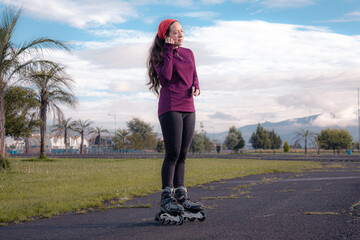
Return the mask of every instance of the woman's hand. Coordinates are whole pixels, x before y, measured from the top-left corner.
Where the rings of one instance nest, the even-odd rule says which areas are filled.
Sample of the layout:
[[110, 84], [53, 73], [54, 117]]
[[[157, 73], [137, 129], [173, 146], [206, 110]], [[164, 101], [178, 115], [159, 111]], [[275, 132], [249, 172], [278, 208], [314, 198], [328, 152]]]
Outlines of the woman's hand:
[[195, 88], [196, 87], [192, 86], [192, 95], [196, 97], [197, 96], [200, 94], [200, 90]]
[[172, 37], [167, 36], [166, 38], [165, 36], [165, 43], [174, 44], [175, 43], [174, 39], [170, 38]]

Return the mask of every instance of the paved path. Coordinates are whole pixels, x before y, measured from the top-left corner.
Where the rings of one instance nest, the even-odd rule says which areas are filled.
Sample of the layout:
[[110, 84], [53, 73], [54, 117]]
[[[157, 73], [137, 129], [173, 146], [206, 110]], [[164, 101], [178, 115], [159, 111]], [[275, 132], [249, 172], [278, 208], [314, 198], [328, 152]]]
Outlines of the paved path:
[[107, 210], [103, 212], [97, 211], [86, 214], [68, 214], [0, 228], [0, 239], [268, 239], [360, 239], [360, 207], [351, 207], [356, 203], [360, 204], [360, 164], [351, 164], [351, 168], [317, 172], [308, 172], [299, 174], [289, 173], [249, 176], [242, 179], [227, 180], [189, 188], [189, 194], [192, 198], [199, 199], [205, 204], [207, 217], [204, 222], [195, 221], [193, 222], [185, 221], [183, 225], [163, 225], [152, 220], [158, 209], [159, 193], [138, 198], [128, 202], [129, 205], [152, 204], [152, 208], [126, 208]]
[[[355, 162], [360, 163], [360, 154], [354, 154], [350, 155], [344, 154], [323, 154], [319, 155], [315, 154], [309, 154], [305, 155], [301, 153], [297, 154], [259, 154], [255, 153], [247, 154], [193, 154], [189, 153], [186, 158], [208, 158], [231, 159], [250, 159], [273, 160], [277, 160], [284, 161], [288, 160], [295, 161], [295, 160], [302, 161], [315, 161], [328, 162], [332, 161], [334, 162], [338, 161], [345, 162]], [[99, 159], [150, 159], [157, 158], [164, 159], [164, 154], [153, 153], [149, 154], [135, 153], [128, 154], [110, 153], [103, 153], [101, 154], [49, 154], [48, 157], [53, 158], [66, 158], [79, 159], [83, 158], [90, 159], [88, 158]], [[11, 155], [11, 157], [16, 158], [36, 158], [39, 156], [35, 154], [17, 154], [15, 155]]]

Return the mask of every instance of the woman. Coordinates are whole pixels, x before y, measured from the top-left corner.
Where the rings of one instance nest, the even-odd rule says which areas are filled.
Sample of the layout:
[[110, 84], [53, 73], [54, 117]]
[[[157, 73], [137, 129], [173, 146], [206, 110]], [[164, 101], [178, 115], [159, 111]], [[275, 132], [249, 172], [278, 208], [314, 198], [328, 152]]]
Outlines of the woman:
[[[160, 206], [161, 213], [166, 213], [159, 215], [157, 220], [163, 220], [164, 215], [169, 217], [164, 219], [176, 221], [172, 216], [176, 216], [183, 215], [185, 209], [185, 217], [187, 212], [198, 213], [203, 210], [202, 204], [190, 201], [187, 195], [187, 190], [184, 185], [185, 165], [185, 159], [191, 143], [195, 125], [195, 112], [193, 96], [197, 97], [200, 93], [198, 78], [196, 71], [194, 56], [191, 50], [181, 47], [184, 37], [182, 26], [177, 20], [171, 19], [166, 19], [161, 22], [158, 28], [158, 32], [151, 48], [148, 63], [148, 72], [150, 80], [148, 84], [153, 92], [160, 96], [158, 106], [158, 114], [164, 140], [165, 148], [165, 156], [161, 171], [162, 181], [161, 203]], [[205, 217], [201, 213], [198, 218]]]

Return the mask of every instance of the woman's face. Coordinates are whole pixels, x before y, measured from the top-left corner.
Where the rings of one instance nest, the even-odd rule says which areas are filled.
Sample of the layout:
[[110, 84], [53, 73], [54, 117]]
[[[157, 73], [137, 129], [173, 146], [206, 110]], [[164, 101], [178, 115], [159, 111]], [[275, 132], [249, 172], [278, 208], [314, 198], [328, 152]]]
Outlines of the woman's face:
[[179, 22], [175, 22], [170, 26], [170, 30], [169, 37], [171, 37], [174, 41], [174, 46], [177, 47], [181, 45], [182, 45], [184, 37], [183, 30], [181, 24]]

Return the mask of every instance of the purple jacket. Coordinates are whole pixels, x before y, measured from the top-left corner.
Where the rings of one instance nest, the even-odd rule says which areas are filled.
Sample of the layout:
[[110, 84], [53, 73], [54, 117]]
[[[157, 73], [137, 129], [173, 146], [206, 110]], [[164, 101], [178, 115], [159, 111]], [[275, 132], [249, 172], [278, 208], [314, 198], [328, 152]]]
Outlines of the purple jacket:
[[190, 49], [180, 47], [176, 48], [171, 44], [165, 43], [164, 48], [164, 60], [163, 65], [158, 66], [154, 65], [155, 70], [159, 77], [161, 86], [158, 108], [158, 116], [170, 111], [195, 112], [193, 97], [191, 93], [193, 85], [197, 89], [199, 89], [199, 84], [196, 71], [194, 55]]

